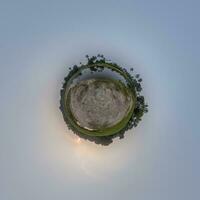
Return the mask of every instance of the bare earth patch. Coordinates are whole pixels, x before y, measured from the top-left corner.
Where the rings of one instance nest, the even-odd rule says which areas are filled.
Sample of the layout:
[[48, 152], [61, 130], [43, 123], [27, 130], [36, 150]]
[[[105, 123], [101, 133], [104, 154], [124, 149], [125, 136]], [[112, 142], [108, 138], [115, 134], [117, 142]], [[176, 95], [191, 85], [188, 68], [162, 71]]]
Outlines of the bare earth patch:
[[120, 122], [128, 113], [133, 104], [133, 100], [130, 94], [126, 90], [123, 86], [123, 84], [118, 82], [107, 79], [104, 80], [100, 79], [91, 79], [82, 81], [72, 88], [70, 90], [70, 108], [73, 115], [79, 125], [89, 130], [95, 130], [102, 129], [113, 126]]

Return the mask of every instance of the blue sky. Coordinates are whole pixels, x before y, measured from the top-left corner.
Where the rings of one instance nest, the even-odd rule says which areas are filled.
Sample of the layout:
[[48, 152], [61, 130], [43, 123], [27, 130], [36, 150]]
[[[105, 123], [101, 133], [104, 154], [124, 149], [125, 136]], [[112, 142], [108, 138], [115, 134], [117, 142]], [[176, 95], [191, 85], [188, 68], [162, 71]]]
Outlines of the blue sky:
[[[87, 0], [39, 1], [4, 1], [0, 0], [0, 87], [1, 91], [0, 112], [0, 200], [49, 199], [70, 199], [74, 200], [85, 199], [104, 199], [169, 200], [176, 200], [199, 199], [200, 172], [199, 141], [199, 105], [200, 98], [199, 89], [200, 81], [199, 76], [200, 70], [199, 49], [200, 41], [199, 10], [200, 2], [195, 0], [171, 1], [157, 0], [91, 1]], [[59, 91], [62, 85], [63, 78], [67, 72], [68, 67], [83, 61], [86, 54], [93, 55], [101, 52], [108, 58], [126, 67], [133, 67], [143, 78], [143, 89], [149, 105], [149, 112], [137, 128], [128, 132], [123, 140], [116, 139], [109, 147], [102, 147], [83, 140], [79, 141], [66, 127], [59, 109]]]

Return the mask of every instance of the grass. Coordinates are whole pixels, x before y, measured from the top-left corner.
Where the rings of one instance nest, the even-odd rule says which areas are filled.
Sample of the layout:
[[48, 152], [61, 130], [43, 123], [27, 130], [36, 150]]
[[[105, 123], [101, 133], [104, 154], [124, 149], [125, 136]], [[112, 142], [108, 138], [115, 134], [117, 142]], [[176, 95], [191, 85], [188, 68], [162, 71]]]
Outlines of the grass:
[[130, 119], [134, 110], [136, 98], [132, 93], [122, 82], [110, 79], [109, 81], [111, 81], [119, 85], [122, 90], [123, 91], [127, 94], [125, 95], [131, 94], [132, 100], [132, 104], [130, 109], [129, 110], [127, 115], [119, 122], [115, 125], [114, 126], [103, 129], [95, 130], [89, 130], [82, 127], [77, 124], [75, 119], [72, 113], [69, 104], [70, 106], [70, 98], [69, 100], [70, 94], [70, 90], [66, 96], [65, 94], [65, 105], [64, 109], [66, 114], [67, 112], [68, 118], [72, 126], [76, 129], [83, 134], [85, 134], [91, 136], [97, 136], [99, 137], [104, 136], [108, 136], [113, 135], [117, 133], [126, 126], [126, 125]]

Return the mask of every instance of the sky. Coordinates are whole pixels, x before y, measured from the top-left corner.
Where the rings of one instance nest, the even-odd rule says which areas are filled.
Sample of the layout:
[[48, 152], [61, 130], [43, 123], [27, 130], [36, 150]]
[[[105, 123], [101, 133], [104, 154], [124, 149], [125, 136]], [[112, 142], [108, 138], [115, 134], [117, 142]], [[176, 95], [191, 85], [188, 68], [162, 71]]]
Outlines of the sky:
[[[122, 199], [129, 200], [178, 200], [199, 199], [200, 171], [200, 145], [199, 110], [200, 94], [199, 89], [200, 81], [199, 77], [200, 69], [199, 49], [200, 43], [199, 7], [200, 3], [196, 0], [167, 0], [121, 0], [117, 1], [73, 0], [58, 1], [36, 0], [0, 0], [0, 88], [1, 92], [0, 107], [0, 200], [7, 200], [65, 200], [89, 200], [93, 199], [116, 200]], [[67, 129], [59, 109], [60, 91], [64, 78], [68, 72], [68, 68], [85, 60], [85, 54], [93, 56], [99, 53], [124, 67], [132, 67], [143, 79], [143, 92], [149, 105], [149, 110], [138, 127], [127, 132], [123, 141], [116, 138], [110, 146], [102, 146], [80, 139]]]

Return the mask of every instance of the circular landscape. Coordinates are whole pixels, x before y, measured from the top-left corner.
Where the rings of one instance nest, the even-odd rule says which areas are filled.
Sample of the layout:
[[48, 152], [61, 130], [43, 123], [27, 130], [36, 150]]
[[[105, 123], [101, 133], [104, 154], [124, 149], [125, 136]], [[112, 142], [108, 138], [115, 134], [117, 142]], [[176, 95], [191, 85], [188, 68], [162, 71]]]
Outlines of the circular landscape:
[[111, 143], [115, 137], [123, 138], [126, 131], [135, 127], [136, 127], [141, 120], [144, 113], [148, 111], [144, 98], [141, 94], [142, 89], [141, 84], [142, 80], [139, 74], [133, 75], [133, 69], [130, 67], [130, 72], [114, 63], [106, 60], [103, 55], [100, 55], [91, 57], [87, 56], [87, 63], [73, 66], [65, 78], [61, 91], [60, 110], [61, 110], [65, 121], [69, 129], [70, 129], [80, 137], [94, 142], [97, 144], [107, 145]]

